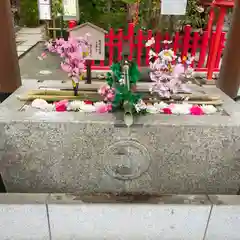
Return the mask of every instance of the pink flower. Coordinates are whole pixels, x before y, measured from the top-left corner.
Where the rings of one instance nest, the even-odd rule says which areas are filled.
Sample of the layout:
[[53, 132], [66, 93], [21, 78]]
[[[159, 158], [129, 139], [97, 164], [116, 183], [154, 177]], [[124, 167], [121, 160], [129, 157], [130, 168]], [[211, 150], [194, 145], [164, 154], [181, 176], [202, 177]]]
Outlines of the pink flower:
[[98, 102], [94, 104], [96, 108], [96, 112], [99, 113], [104, 113], [108, 112], [112, 110], [112, 104], [106, 104], [103, 102]]
[[55, 108], [57, 112], [62, 112], [67, 111], [68, 100], [62, 100], [58, 102], [53, 103], [55, 104]]
[[108, 111], [112, 111], [112, 104], [107, 104]]
[[69, 65], [64, 63], [61, 63], [61, 66], [62, 70], [68, 73], [71, 72], [71, 69]]
[[108, 112], [108, 106], [106, 105], [101, 105], [97, 107], [96, 112], [99, 113], [104, 113]]
[[162, 109], [164, 114], [172, 114], [172, 110], [169, 108], [164, 108]]
[[92, 105], [94, 103], [92, 101], [86, 100], [83, 102], [88, 105]]
[[107, 95], [107, 99], [110, 101], [113, 101], [114, 97], [114, 94], [111, 92], [110, 91]]
[[192, 106], [190, 109], [191, 116], [192, 115], [204, 115], [204, 112], [200, 106]]

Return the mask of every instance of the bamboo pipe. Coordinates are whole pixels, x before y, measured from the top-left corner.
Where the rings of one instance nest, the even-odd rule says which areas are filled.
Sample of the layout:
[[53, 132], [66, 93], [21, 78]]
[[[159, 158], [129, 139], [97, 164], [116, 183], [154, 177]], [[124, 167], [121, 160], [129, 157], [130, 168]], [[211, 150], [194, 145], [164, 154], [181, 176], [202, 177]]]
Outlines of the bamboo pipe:
[[[218, 100], [221, 98], [218, 96], [212, 96], [205, 94], [176, 94], [171, 96], [171, 99], [178, 101], [184, 100], [185, 99], [192, 100], [209, 101]], [[65, 96], [70, 96], [68, 97], [74, 96], [74, 92], [73, 91], [63, 90], [33, 90], [29, 92], [28, 91], [28, 95], [44, 95]], [[99, 96], [99, 94], [97, 92], [93, 91], [83, 91], [79, 90], [78, 93], [79, 96], [86, 97], [92, 97]], [[158, 100], [168, 100], [167, 98], [159, 97], [161, 96], [152, 95], [147, 92], [142, 92], [143, 98], [146, 99], [156, 98]]]

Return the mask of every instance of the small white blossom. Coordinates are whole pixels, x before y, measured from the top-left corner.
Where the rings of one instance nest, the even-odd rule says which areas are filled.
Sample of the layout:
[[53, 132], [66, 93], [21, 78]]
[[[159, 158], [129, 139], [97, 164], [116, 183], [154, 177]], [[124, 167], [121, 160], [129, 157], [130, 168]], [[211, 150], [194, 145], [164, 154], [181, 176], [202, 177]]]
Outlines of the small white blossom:
[[145, 103], [141, 100], [136, 104], [135, 105], [135, 109], [137, 113], [138, 113], [143, 110], [146, 110], [147, 107]]
[[217, 108], [212, 105], [204, 105], [203, 104], [202, 109], [205, 114], [213, 114], [217, 112]]
[[155, 114], [159, 112], [157, 108], [155, 106], [151, 105], [147, 105], [146, 108], [146, 110], [148, 113]]
[[173, 42], [171, 41], [165, 40], [161, 42], [164, 44], [171, 44]]
[[169, 49], [165, 50], [164, 50], [159, 53], [159, 56], [163, 61], [172, 62], [176, 57], [173, 51]]
[[161, 103], [154, 103], [154, 107], [155, 107], [160, 110], [164, 109], [162, 108], [167, 108], [168, 106], [168, 104], [164, 102], [159, 102]]
[[147, 41], [145, 45], [146, 47], [150, 47], [155, 43], [155, 39], [153, 37]]
[[120, 85], [124, 85], [124, 79], [121, 78], [119, 81]]

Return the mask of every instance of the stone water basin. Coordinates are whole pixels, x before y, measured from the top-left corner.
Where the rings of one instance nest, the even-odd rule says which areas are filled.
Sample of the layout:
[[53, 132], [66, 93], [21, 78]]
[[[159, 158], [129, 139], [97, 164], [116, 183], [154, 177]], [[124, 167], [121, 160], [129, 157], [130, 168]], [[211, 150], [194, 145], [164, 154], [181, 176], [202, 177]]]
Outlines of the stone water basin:
[[[43, 112], [32, 109], [22, 111], [23, 106], [27, 104], [18, 100], [17, 96], [30, 90], [40, 88], [43, 84], [33, 80], [25, 80], [21, 88], [0, 105], [0, 116], [1, 138], [0, 142], [1, 156], [0, 167], [3, 180], [8, 192], [50, 192], [89, 193], [96, 192], [162, 194], [174, 193], [183, 194], [189, 193], [226, 194], [236, 194], [239, 187], [239, 155], [240, 145], [239, 106], [219, 90], [212, 86], [207, 86], [200, 89], [204, 92], [215, 95], [220, 95], [224, 103], [219, 112], [214, 115], [206, 116], [180, 116], [156, 114], [143, 116], [136, 118], [133, 125], [128, 129], [124, 123], [117, 115], [109, 114], [88, 114], [76, 112]], [[53, 88], [59, 86], [66, 87], [71, 84], [58, 81], [47, 81], [47, 87]]]

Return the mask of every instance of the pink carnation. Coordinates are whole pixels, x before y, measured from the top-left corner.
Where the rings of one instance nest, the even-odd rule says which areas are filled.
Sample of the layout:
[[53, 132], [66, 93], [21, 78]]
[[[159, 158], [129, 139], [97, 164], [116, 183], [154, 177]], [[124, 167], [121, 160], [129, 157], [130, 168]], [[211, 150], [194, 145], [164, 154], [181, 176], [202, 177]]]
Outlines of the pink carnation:
[[190, 109], [191, 116], [192, 115], [204, 115], [204, 112], [200, 106], [192, 106]]
[[56, 111], [58, 112], [62, 112], [67, 111], [68, 100], [62, 100], [58, 102], [53, 103], [55, 104]]
[[167, 107], [169, 108], [164, 108], [162, 109], [164, 114], [172, 114], [172, 112], [171, 108]]

